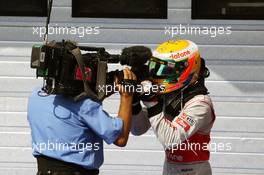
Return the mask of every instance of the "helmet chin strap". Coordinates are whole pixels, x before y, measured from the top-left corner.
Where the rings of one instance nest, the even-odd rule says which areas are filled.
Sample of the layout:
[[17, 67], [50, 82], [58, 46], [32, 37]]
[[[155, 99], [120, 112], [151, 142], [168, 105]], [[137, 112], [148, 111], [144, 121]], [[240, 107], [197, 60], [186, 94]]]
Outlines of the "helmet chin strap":
[[183, 96], [185, 89], [186, 89], [191, 86], [194, 86], [199, 82], [197, 81], [191, 84], [187, 85], [180, 89], [181, 95], [181, 99], [180, 97], [181, 101], [181, 110], [182, 110], [184, 105], [183, 104], [184, 96]]
[[181, 107], [181, 111], [183, 108], [183, 94], [184, 90], [188, 87], [187, 86], [183, 87], [180, 91], [181, 95], [180, 99]]
[[187, 102], [192, 98], [197, 95], [201, 95], [201, 94], [205, 95], [208, 94], [208, 90], [207, 89], [204, 85], [203, 83], [199, 83], [199, 82], [200, 81], [196, 82], [190, 86], [185, 86], [177, 91], [167, 94], [163, 96], [165, 108], [165, 113], [168, 114], [167, 119], [172, 121], [175, 117], [179, 115], [179, 114], [182, 110], [186, 102]]

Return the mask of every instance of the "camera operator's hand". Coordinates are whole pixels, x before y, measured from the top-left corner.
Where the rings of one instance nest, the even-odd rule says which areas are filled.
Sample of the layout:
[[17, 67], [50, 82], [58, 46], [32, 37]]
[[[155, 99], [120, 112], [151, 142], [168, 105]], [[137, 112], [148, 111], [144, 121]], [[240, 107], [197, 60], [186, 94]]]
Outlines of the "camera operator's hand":
[[[117, 78], [115, 82], [116, 84], [116, 85], [121, 97], [120, 100], [120, 105], [118, 115], [123, 121], [123, 130], [122, 132], [115, 142], [116, 145], [121, 147], [125, 146], [128, 140], [129, 132], [130, 132], [132, 113], [132, 108], [133, 92], [133, 88], [131, 92], [130, 88], [126, 88], [126, 87], [118, 83], [119, 82]], [[126, 67], [123, 71], [124, 75], [124, 80], [136, 80], [136, 77], [134, 73], [127, 68]]]
[[[115, 82], [116, 83], [116, 87], [119, 92], [121, 96], [130, 97], [132, 98], [133, 96], [133, 92], [134, 88], [133, 85], [122, 85], [118, 83], [120, 82], [117, 78]], [[137, 79], [135, 74], [130, 70], [128, 69], [130, 68], [125, 68], [123, 71], [124, 76], [124, 80], [128, 81], [131, 80], [132, 80], [132, 81]]]

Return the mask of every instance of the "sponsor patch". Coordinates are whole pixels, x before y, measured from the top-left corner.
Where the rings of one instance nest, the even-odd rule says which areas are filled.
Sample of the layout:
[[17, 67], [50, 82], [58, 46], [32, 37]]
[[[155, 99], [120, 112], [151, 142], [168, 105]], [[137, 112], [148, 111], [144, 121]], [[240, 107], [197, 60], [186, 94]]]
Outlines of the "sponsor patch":
[[187, 57], [192, 53], [188, 50], [184, 52], [179, 53], [181, 52], [175, 54], [171, 54], [170, 57], [170, 58], [174, 59], [185, 58], [183, 57]]
[[184, 114], [180, 117], [182, 118], [189, 124], [191, 125], [189, 126], [194, 126], [196, 122], [192, 117], [188, 116], [185, 114]]
[[190, 129], [190, 125], [185, 121], [181, 118], [178, 117], [176, 120], [176, 123], [180, 125], [185, 131], [186, 132]]
[[185, 168], [180, 170], [183, 172], [190, 172], [194, 170], [191, 168]]
[[176, 123], [178, 124], [187, 132], [190, 128], [190, 127], [195, 125], [196, 121], [191, 117], [186, 115], [187, 114], [182, 114], [182, 116], [178, 117], [177, 116]]

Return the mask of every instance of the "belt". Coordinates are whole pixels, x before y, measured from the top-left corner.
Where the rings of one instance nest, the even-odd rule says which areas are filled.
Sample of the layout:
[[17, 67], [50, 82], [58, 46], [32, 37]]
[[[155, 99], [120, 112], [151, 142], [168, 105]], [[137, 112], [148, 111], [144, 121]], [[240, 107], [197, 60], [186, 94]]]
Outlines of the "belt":
[[97, 169], [86, 169], [79, 165], [62, 161], [52, 158], [45, 156], [37, 156], [38, 171], [37, 175], [97, 175], [99, 174], [99, 170]]

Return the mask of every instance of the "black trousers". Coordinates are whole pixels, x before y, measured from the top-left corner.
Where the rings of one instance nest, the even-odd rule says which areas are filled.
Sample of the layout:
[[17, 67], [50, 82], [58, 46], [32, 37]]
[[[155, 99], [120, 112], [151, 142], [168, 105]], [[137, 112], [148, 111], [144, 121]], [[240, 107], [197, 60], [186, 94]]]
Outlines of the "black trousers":
[[89, 170], [75, 164], [65, 162], [51, 158], [44, 156], [38, 156], [37, 158], [38, 170], [37, 175], [97, 175], [99, 174], [99, 170], [97, 169], [93, 169]]

